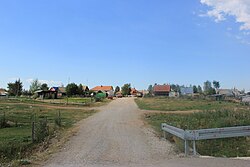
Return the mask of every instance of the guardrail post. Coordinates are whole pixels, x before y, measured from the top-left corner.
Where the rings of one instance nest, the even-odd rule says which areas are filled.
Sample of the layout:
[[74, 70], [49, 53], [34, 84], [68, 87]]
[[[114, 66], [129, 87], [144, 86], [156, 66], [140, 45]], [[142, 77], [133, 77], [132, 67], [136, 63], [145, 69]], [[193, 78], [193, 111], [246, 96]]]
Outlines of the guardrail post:
[[194, 139], [193, 142], [193, 155], [196, 156], [197, 155], [196, 148], [196, 143]]
[[185, 149], [185, 155], [186, 157], [189, 153], [189, 149], [188, 140], [185, 139], [185, 147], [184, 145]]
[[167, 137], [166, 133], [167, 132], [163, 131], [163, 136], [165, 140]]

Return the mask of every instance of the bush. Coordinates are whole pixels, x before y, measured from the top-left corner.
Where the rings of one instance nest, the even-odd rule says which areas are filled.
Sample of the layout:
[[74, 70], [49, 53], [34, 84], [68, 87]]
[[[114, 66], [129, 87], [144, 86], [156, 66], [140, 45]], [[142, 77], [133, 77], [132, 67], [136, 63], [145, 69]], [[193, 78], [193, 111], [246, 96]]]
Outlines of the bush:
[[49, 136], [49, 129], [48, 127], [46, 118], [43, 119], [38, 121], [40, 122], [38, 123], [35, 131], [36, 141], [37, 142], [39, 142], [44, 141], [47, 136]]
[[4, 114], [1, 118], [0, 116], [0, 128], [3, 128], [10, 127], [10, 126], [7, 122], [5, 114], [5, 111]]

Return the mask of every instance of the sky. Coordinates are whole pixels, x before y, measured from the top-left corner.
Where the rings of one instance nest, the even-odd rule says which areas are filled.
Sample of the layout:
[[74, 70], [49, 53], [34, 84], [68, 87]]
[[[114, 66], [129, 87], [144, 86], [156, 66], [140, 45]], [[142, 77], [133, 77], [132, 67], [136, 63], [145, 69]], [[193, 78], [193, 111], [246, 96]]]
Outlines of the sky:
[[207, 80], [219, 80], [222, 88], [235, 88], [250, 90], [250, 1], [244, 0], [176, 0], [172, 1], [160, 0], [73, 0], [69, 1], [63, 0], [21, 0], [0, 0], [0, 87], [7, 88], [7, 83], [12, 82], [19, 78], [23, 81], [24, 88], [28, 89], [31, 81], [37, 78], [41, 82], [45, 82], [52, 86], [66, 85], [70, 82], [86, 84], [91, 88], [97, 85], [104, 85], [121, 86], [126, 83], [131, 83], [132, 87], [139, 89], [147, 89], [148, 85], [156, 83], [160, 84], [169, 83], [184, 85], [202, 85]]

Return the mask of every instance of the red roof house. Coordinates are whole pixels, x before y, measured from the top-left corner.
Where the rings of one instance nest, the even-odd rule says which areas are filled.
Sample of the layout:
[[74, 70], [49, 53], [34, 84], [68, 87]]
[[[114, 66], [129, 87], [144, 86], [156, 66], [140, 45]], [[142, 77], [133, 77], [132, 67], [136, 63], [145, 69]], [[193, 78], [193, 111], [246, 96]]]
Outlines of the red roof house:
[[101, 91], [109, 92], [107, 91], [113, 91], [113, 87], [111, 86], [104, 86], [100, 85], [102, 86], [97, 86], [91, 89], [91, 90], [96, 92]]
[[170, 93], [171, 89], [170, 85], [155, 85], [153, 88], [153, 94], [156, 96], [169, 96], [169, 91]]
[[91, 89], [91, 91], [93, 91], [97, 93], [100, 92], [106, 93], [108, 97], [108, 95], [114, 96], [112, 95], [114, 95], [114, 91], [112, 86], [104, 86], [100, 85], [102, 86], [97, 86]]

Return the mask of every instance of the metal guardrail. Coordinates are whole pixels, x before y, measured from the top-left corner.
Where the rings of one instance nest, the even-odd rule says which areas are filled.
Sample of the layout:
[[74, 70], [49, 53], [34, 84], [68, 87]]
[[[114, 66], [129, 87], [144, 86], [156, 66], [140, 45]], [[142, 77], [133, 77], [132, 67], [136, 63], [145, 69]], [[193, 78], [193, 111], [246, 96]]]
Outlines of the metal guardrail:
[[186, 156], [189, 152], [189, 148], [188, 141], [192, 141], [193, 143], [193, 154], [196, 155], [197, 155], [196, 146], [195, 141], [200, 140], [214, 139], [223, 138], [228, 138], [237, 137], [250, 136], [250, 126], [226, 127], [224, 128], [202, 129], [196, 130], [185, 130], [172, 126], [165, 124], [167, 123], [162, 123], [161, 126], [162, 131], [163, 129], [164, 134], [164, 138], [166, 138], [166, 132], [176, 136], [180, 138], [185, 141], [185, 154]]

